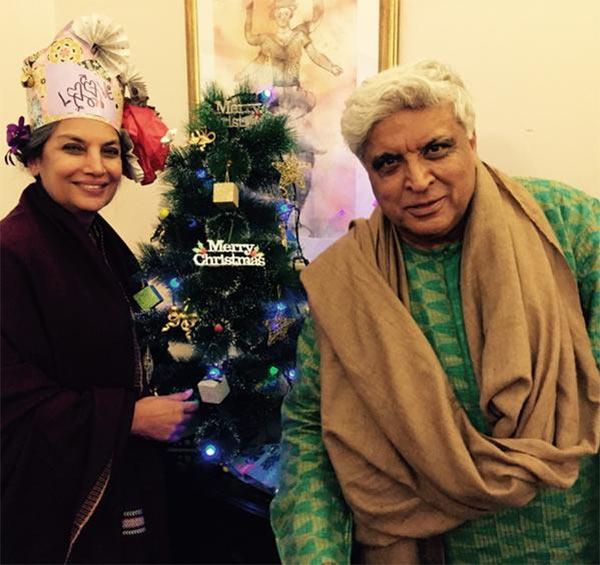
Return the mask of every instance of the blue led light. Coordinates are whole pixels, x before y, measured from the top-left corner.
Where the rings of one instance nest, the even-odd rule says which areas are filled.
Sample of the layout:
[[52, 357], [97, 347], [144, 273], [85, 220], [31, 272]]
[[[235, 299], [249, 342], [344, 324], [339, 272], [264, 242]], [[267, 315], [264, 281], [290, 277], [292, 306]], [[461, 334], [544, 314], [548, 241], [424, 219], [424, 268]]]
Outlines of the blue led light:
[[203, 168], [200, 168], [195, 171], [195, 173], [196, 177], [200, 180], [205, 180], [207, 177], [208, 179], [208, 174], [207, 170]]
[[203, 460], [209, 462], [213, 462], [219, 459], [221, 454], [221, 450], [219, 446], [215, 442], [207, 441], [200, 445], [200, 454]]
[[208, 371], [208, 377], [214, 379], [215, 379], [221, 376], [221, 370], [217, 367], [211, 367]]
[[181, 285], [181, 280], [176, 277], [172, 277], [174, 278], [170, 279], [169, 284], [170, 287], [175, 290], [179, 288]]
[[272, 95], [272, 93], [270, 89], [266, 88], [264, 89], [258, 93], [257, 97], [258, 99], [261, 103], [265, 103], [269, 101]]
[[194, 218], [193, 218], [189, 220], [188, 225], [189, 228], [195, 228], [198, 224], [197, 220]]
[[286, 304], [283, 302], [278, 302], [276, 305], [276, 310], [279, 312], [284, 312], [286, 309]]

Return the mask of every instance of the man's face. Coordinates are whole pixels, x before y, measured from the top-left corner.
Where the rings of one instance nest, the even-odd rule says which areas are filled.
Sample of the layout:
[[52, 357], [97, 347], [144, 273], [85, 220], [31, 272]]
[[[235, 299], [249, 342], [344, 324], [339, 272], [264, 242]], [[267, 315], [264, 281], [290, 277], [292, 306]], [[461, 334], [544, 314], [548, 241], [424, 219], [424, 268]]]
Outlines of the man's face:
[[456, 120], [450, 103], [420, 110], [402, 110], [378, 122], [372, 129], [367, 139], [363, 161], [375, 194], [384, 214], [398, 229], [403, 239], [409, 244], [423, 248], [429, 248], [458, 239], [461, 220], [466, 211], [474, 191], [476, 178], [476, 150], [475, 135], [468, 139], [465, 128]]
[[293, 14], [293, 11], [289, 8], [284, 7], [280, 8], [275, 8], [273, 11], [273, 17], [279, 27], [287, 27], [289, 24]]

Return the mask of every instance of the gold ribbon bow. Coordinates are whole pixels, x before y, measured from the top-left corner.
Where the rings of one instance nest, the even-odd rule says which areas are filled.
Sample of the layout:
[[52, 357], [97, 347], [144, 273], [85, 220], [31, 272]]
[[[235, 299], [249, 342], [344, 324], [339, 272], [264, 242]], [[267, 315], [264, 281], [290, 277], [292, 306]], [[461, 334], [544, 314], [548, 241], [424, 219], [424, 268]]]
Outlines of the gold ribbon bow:
[[167, 316], [167, 322], [162, 329], [162, 333], [168, 331], [172, 328], [180, 327], [184, 332], [189, 342], [191, 339], [191, 331], [198, 321], [198, 315], [195, 313], [187, 313], [187, 305], [183, 310], [176, 306], [171, 306], [171, 307]]
[[207, 132], [205, 128], [202, 129], [194, 131], [190, 133], [189, 144], [194, 145], [198, 145], [201, 151], [204, 151], [206, 145], [214, 142], [217, 135], [213, 132]]

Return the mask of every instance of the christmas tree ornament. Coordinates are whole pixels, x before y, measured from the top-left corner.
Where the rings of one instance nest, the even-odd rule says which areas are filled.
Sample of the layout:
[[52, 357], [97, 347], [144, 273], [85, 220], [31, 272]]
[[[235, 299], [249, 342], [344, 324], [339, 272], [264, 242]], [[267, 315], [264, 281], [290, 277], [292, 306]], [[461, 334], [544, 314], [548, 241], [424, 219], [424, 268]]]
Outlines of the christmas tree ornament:
[[281, 161], [274, 161], [272, 164], [280, 174], [279, 186], [282, 196], [287, 199], [289, 197], [287, 187], [296, 184], [299, 188], [305, 188], [305, 182], [304, 177], [305, 171], [309, 168], [308, 164], [301, 161], [294, 155], [288, 154], [289, 155], [284, 155]]
[[168, 346], [168, 353], [172, 356], [174, 360], [181, 362], [189, 361], [193, 358], [196, 353], [195, 347], [192, 343], [173, 341], [169, 341]]
[[211, 440], [207, 440], [201, 443], [198, 447], [201, 457], [204, 461], [209, 462], [214, 462], [218, 461], [221, 455], [222, 451], [220, 447], [217, 442]]
[[213, 203], [224, 208], [239, 208], [239, 190], [236, 184], [232, 182], [221, 182], [219, 183], [214, 183], [213, 188]]
[[221, 207], [230, 208], [239, 208], [239, 190], [236, 184], [229, 181], [229, 170], [231, 165], [231, 161], [227, 161], [225, 182], [214, 183], [213, 188], [213, 203]]
[[297, 371], [295, 368], [291, 368], [284, 371], [284, 373], [286, 378], [289, 382], [293, 384], [297, 379], [298, 375]]
[[214, 333], [221, 333], [224, 331], [224, 327], [222, 324], [218, 323], [213, 326]]
[[205, 378], [198, 383], [198, 390], [202, 401], [206, 403], [215, 404], [219, 404], [226, 398], [230, 391], [230, 389], [225, 376], [223, 375], [219, 380], [211, 378]]
[[287, 231], [285, 223], [281, 222], [279, 225], [280, 238], [282, 246], [287, 249], [288, 246]]
[[193, 328], [199, 320], [197, 313], [187, 313], [187, 305], [182, 311], [179, 307], [174, 305], [169, 310], [167, 317], [167, 322], [162, 329], [162, 332], [166, 332], [173, 328], [180, 327], [184, 332], [188, 340], [191, 340], [191, 333]]
[[164, 207], [159, 210], [159, 214], [158, 215], [161, 220], [163, 220], [167, 218], [169, 216], [170, 212], [168, 208]]
[[223, 117], [226, 123], [229, 128], [248, 128], [258, 123], [263, 115], [263, 105], [259, 102], [251, 103], [239, 102], [235, 102], [231, 99], [227, 100], [220, 100], [216, 99], [214, 103], [214, 110]]
[[197, 246], [193, 248], [194, 255], [193, 260], [194, 264], [200, 267], [241, 267], [245, 266], [264, 267], [266, 264], [264, 254], [255, 243], [225, 243], [224, 240], [217, 240], [207, 239], [208, 248], [200, 241], [197, 242]]
[[205, 151], [205, 147], [209, 144], [214, 142], [216, 138], [216, 134], [213, 132], [207, 132], [206, 128], [202, 128], [201, 130], [197, 130], [190, 133], [189, 140], [189, 145], [195, 145], [199, 147], [200, 151]]
[[163, 299], [159, 291], [152, 285], [148, 285], [133, 295], [134, 299], [142, 311], [146, 311], [152, 309], [163, 301]]
[[263, 104], [267, 104], [270, 100], [272, 95], [272, 91], [270, 89], [266, 88], [265, 88], [257, 94], [257, 98], [260, 103]]
[[308, 260], [304, 257], [295, 257], [293, 260], [293, 267], [295, 271], [302, 271], [309, 264]]
[[204, 168], [200, 168], [195, 171], [195, 176], [200, 180], [204, 180], [208, 179], [210, 175], [209, 175], [208, 171]]
[[288, 220], [291, 214], [294, 210], [294, 205], [290, 203], [284, 201], [284, 202], [280, 203], [277, 208], [281, 221], [287, 223]]
[[294, 318], [287, 317], [280, 313], [278, 313], [272, 320], [266, 320], [263, 322], [268, 331], [267, 344], [269, 346], [279, 341], [286, 339], [287, 335], [289, 331], [296, 321]]

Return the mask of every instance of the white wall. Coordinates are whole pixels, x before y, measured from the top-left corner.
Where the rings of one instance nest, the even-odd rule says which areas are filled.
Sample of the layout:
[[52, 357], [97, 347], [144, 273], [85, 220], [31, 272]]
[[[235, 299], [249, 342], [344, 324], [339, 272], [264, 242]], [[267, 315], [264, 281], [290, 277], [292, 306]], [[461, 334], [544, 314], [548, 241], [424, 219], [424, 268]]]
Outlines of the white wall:
[[[600, 34], [600, 1], [593, 0], [401, 0], [402, 12], [401, 37], [401, 61], [435, 57], [452, 64], [463, 76], [475, 99], [478, 116], [477, 126], [480, 156], [511, 174], [542, 176], [562, 180], [600, 197]], [[147, 80], [151, 100], [170, 127], [181, 127], [187, 118], [184, 18], [183, 0], [1, 0], [0, 69], [2, 80], [0, 95], [0, 139], [4, 139], [4, 126], [25, 113], [25, 94], [19, 82], [22, 58], [49, 44], [57, 30], [73, 17], [94, 12], [108, 15], [123, 25], [130, 39], [132, 58]], [[142, 188], [125, 179], [118, 195], [104, 214], [130, 245], [149, 238], [155, 223], [161, 189], [159, 183]], [[21, 190], [29, 180], [28, 174], [0, 165], [0, 217], [4, 216], [16, 203]]]
[[450, 63], [461, 75], [475, 100], [479, 154], [483, 159], [513, 175], [536, 176], [561, 180], [600, 198], [600, 1], [593, 0], [402, 0], [400, 60], [409, 61], [431, 57]]

